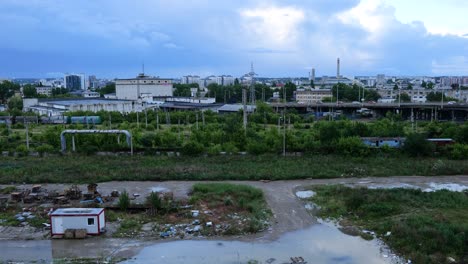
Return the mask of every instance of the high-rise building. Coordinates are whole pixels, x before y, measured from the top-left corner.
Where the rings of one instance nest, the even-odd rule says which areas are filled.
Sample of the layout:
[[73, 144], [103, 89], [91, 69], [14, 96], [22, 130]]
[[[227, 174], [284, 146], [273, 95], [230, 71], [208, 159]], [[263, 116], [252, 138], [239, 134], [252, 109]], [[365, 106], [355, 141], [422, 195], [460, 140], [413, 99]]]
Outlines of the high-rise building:
[[310, 81], [313, 81], [315, 84], [315, 68], [312, 68], [312, 70], [310, 76]]
[[384, 85], [385, 83], [385, 74], [378, 74], [376, 78], [376, 84], [379, 85]]
[[69, 90], [69, 91], [73, 91], [82, 89], [85, 87], [82, 87], [82, 80], [81, 76], [75, 75], [66, 75], [64, 79], [65, 81], [65, 88]]

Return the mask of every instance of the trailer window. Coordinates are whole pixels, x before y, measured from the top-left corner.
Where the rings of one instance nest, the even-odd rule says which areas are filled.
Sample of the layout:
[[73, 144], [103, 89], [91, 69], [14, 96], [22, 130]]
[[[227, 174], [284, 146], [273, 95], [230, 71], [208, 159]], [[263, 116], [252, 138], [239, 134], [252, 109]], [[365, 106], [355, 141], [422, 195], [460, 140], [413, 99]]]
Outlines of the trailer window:
[[94, 225], [95, 223], [94, 219], [95, 220], [94, 218], [89, 218], [87, 219], [88, 221], [88, 225]]

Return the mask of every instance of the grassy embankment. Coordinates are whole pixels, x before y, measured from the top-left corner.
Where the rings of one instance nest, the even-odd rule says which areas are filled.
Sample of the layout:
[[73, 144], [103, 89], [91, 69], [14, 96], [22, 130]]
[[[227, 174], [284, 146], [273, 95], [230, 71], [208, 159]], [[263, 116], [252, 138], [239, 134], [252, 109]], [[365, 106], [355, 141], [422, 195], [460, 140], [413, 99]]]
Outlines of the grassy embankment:
[[321, 217], [337, 219], [343, 217], [342, 223], [350, 223], [362, 229], [372, 230], [392, 248], [398, 253], [409, 259], [414, 263], [451, 263], [450, 257], [455, 259], [456, 263], [468, 263], [468, 193], [460, 193], [445, 191], [440, 191], [427, 193], [419, 190], [398, 189], [388, 190], [374, 190], [363, 188], [351, 188], [340, 186], [316, 186], [310, 188], [318, 193], [311, 200], [322, 207], [319, 213]]
[[464, 160], [451, 160], [443, 158], [419, 158], [375, 156], [364, 158], [348, 156], [328, 155], [321, 155], [297, 157], [283, 157], [275, 155], [251, 156], [218, 156], [196, 157], [134, 156], [75, 156], [29, 157], [16, 158], [12, 157], [0, 157], [0, 184], [19, 183], [81, 183], [131, 180], [151, 181], [170, 180], [258, 180], [262, 179], [269, 180], [317, 178], [384, 176], [401, 176], [422, 175], [426, 176], [468, 174], [468, 162]]
[[[221, 183], [203, 183], [194, 185], [190, 197], [188, 201], [176, 201], [171, 203], [170, 208], [164, 208], [164, 206], [154, 215], [149, 215], [144, 213], [136, 214], [131, 214], [120, 211], [121, 212], [108, 211], [107, 216], [108, 221], [112, 222], [121, 220], [118, 230], [114, 235], [116, 237], [137, 237], [142, 235], [141, 230], [144, 224], [154, 223], [151, 232], [146, 231], [143, 235], [155, 236], [159, 237], [159, 233], [168, 232], [176, 226], [189, 225], [196, 218], [202, 226], [209, 222], [213, 223], [211, 227], [205, 227], [199, 232], [204, 236], [227, 235], [237, 235], [249, 233], [255, 233], [264, 230], [268, 225], [268, 220], [271, 215], [261, 190], [250, 186]], [[183, 231], [177, 228], [174, 236], [182, 238], [187, 234]], [[195, 217], [191, 214], [191, 210], [199, 210], [200, 214]], [[180, 205], [185, 205], [189, 203], [192, 207], [188, 209], [181, 209]], [[217, 228], [216, 225], [223, 226], [223, 228]], [[153, 235], [149, 234], [153, 231]]]

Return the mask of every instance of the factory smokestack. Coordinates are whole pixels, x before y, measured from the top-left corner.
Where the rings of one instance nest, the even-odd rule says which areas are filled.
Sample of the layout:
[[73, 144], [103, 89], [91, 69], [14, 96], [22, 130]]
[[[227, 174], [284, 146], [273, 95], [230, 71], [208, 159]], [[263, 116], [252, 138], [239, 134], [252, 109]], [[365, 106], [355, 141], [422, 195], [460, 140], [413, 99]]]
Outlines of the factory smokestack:
[[337, 78], [340, 78], [340, 58], [337, 58]]

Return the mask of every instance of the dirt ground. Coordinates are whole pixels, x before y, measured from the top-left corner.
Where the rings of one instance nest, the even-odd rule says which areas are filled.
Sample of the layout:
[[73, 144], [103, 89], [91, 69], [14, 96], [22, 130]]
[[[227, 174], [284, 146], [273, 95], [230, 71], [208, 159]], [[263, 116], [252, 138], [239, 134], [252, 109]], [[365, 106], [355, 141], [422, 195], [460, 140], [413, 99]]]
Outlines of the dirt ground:
[[[250, 185], [262, 189], [268, 204], [273, 213], [273, 216], [271, 228], [264, 232], [257, 234], [244, 237], [236, 237], [235, 240], [261, 240], [270, 241], [275, 239], [286, 232], [301, 229], [310, 226], [318, 221], [305, 207], [305, 203], [296, 197], [295, 192], [311, 185], [334, 184], [343, 184], [353, 186], [362, 186], [374, 188], [382, 187], [386, 188], [399, 187], [417, 187], [423, 189], [434, 188], [434, 185], [448, 185], [453, 184], [468, 187], [468, 176], [446, 176], [432, 177], [406, 176], [408, 177], [350, 178], [328, 179], [318, 180], [314, 179], [308, 180], [276, 181], [269, 182], [253, 181], [230, 181], [230, 183]], [[139, 194], [132, 203], [144, 203], [145, 197], [152, 191], [168, 190], [174, 193], [174, 198], [187, 198], [194, 181], [168, 181], [166, 182], [111, 182], [99, 183], [98, 187], [98, 191], [105, 195], [110, 194], [114, 190], [122, 191], [126, 190], [130, 195]], [[28, 227], [0, 227], [0, 240], [42, 239], [48, 231], [43, 231], [35, 233], [24, 229]], [[69, 187], [69, 184], [42, 184], [42, 187], [51, 190], [62, 190]], [[19, 188], [32, 188], [30, 184], [16, 186]], [[82, 190], [86, 190], [86, 185], [78, 185]], [[1, 189], [8, 185], [0, 185]]]

